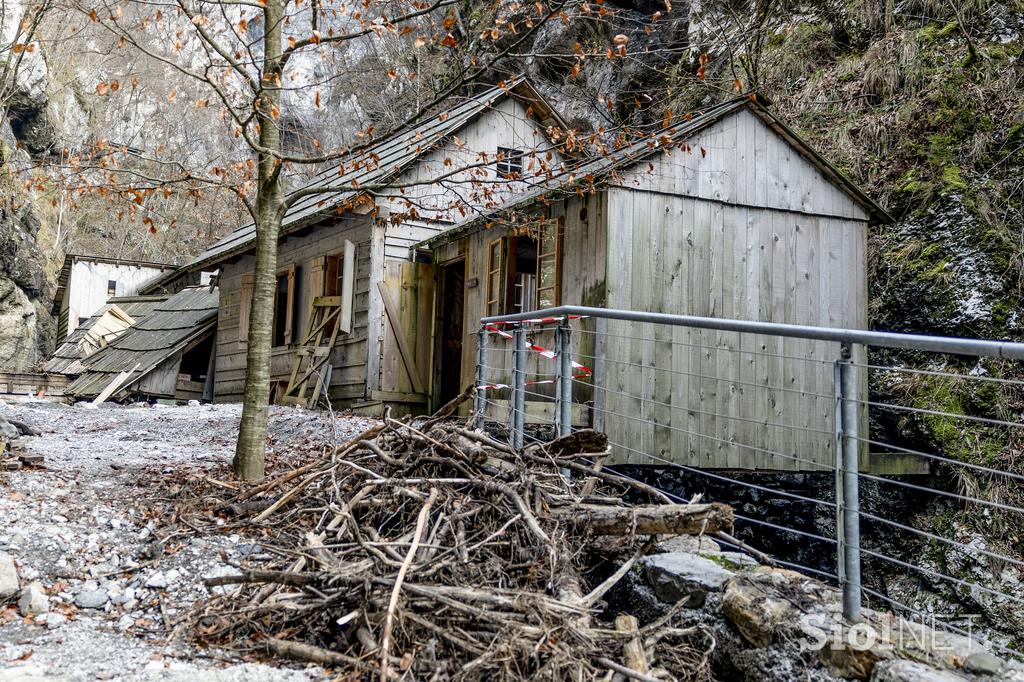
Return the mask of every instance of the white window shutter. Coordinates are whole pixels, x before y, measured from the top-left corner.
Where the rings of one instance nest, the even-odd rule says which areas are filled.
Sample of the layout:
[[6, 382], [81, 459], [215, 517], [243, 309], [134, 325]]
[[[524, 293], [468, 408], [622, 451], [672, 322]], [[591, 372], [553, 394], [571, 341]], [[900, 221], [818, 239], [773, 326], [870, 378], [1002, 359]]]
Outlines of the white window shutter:
[[243, 343], [248, 340], [250, 314], [253, 290], [253, 274], [247, 274], [242, 275], [240, 284], [239, 315], [238, 340]]
[[356, 249], [353, 242], [346, 240], [344, 244], [344, 260], [342, 276], [341, 299], [341, 306], [339, 320], [339, 331], [348, 334], [352, 333], [356, 259]]

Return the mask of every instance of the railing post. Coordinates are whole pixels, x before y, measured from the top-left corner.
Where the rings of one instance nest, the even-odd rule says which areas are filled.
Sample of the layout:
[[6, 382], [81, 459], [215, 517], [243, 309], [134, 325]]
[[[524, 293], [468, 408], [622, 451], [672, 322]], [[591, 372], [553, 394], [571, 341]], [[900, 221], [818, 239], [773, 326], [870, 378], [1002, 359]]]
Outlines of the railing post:
[[489, 337], [486, 328], [481, 328], [477, 334], [476, 373], [475, 372], [476, 390], [474, 398], [474, 428], [482, 430], [485, 425], [486, 397], [481, 387], [487, 383], [487, 346]]
[[520, 323], [516, 327], [513, 333], [514, 342], [512, 364], [513, 369], [512, 376], [512, 391], [510, 403], [512, 435], [512, 446], [517, 450], [523, 448], [525, 420], [525, 386], [526, 340], [525, 331]]
[[571, 342], [571, 331], [567, 316], [560, 323], [556, 331], [556, 356], [557, 360], [556, 379], [556, 423], [559, 437], [570, 435], [572, 428], [571, 416], [572, 412], [572, 388], [573, 376]]
[[607, 326], [607, 319], [603, 317], [596, 317], [595, 322], [595, 332], [593, 376], [593, 411], [592, 428], [599, 432], [605, 432], [605, 409], [606, 397], [605, 393], [606, 371], [605, 354]]
[[845, 585], [846, 580], [845, 561], [846, 550], [842, 519], [843, 501], [843, 427], [842, 416], [843, 402], [841, 360], [835, 360], [834, 365], [834, 408], [833, 413], [834, 439], [833, 443], [834, 453], [834, 459], [835, 491], [834, 496], [836, 512], [835, 520], [836, 550], [837, 563], [836, 568], [837, 578], [840, 585]]
[[857, 345], [844, 343], [842, 347], [842, 360], [838, 362], [839, 385], [840, 396], [837, 402], [837, 417], [841, 422], [841, 439], [842, 485], [837, 488], [841, 495], [837, 505], [838, 514], [837, 525], [843, 526], [840, 540], [842, 564], [843, 615], [851, 623], [860, 622], [861, 598], [861, 581], [859, 515], [859, 502], [860, 400], [859, 384], [855, 362]]

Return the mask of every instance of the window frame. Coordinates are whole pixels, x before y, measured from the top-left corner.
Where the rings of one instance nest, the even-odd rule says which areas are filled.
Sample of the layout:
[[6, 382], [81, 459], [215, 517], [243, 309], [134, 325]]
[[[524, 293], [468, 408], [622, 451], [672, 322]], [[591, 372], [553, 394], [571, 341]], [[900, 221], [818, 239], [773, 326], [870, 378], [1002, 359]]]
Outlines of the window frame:
[[[552, 225], [555, 232], [553, 243], [553, 251], [543, 252], [543, 246], [545, 242], [544, 234], [538, 234], [537, 244], [535, 301], [538, 309], [549, 307], [558, 307], [561, 303], [561, 285], [564, 226], [565, 221], [563, 216], [557, 216], [555, 219], [544, 219], [542, 230]], [[554, 263], [554, 280], [550, 285], [542, 286], [541, 268], [543, 259], [551, 259]], [[541, 305], [541, 291], [552, 291], [552, 302], [550, 306]]]
[[[561, 306], [564, 234], [565, 216], [558, 216], [553, 218], [545, 218], [540, 226], [530, 226], [523, 235], [504, 235], [488, 242], [487, 253], [486, 288], [484, 306], [485, 316], [496, 316], [518, 312], [515, 308], [515, 282], [517, 273], [512, 265], [517, 260], [513, 257], [519, 239], [531, 239], [536, 245], [535, 267], [533, 292], [536, 309]], [[554, 262], [553, 282], [542, 286], [541, 266], [546, 259]], [[556, 230], [552, 242], [553, 250], [542, 251], [545, 240], [543, 230], [550, 228]], [[541, 306], [541, 294], [549, 291], [553, 302], [549, 305]]]
[[[507, 238], [503, 236], [488, 242], [487, 281], [485, 304], [485, 311], [488, 316], [504, 314], [507, 303], [504, 296], [505, 282], [507, 275]], [[495, 254], [497, 254], [497, 264], [495, 264]]]
[[496, 151], [496, 161], [495, 168], [498, 175], [503, 178], [510, 178], [521, 177], [523, 172], [523, 159], [526, 155], [524, 150], [510, 147], [501, 146], [497, 146]]
[[[294, 342], [295, 302], [296, 288], [296, 266], [293, 262], [288, 267], [278, 270], [275, 276], [274, 299], [274, 315], [271, 330], [271, 340], [273, 349], [292, 347]], [[283, 334], [284, 343], [280, 345], [276, 344], [278, 327], [277, 310], [278, 283], [283, 276], [287, 277], [285, 315]]]

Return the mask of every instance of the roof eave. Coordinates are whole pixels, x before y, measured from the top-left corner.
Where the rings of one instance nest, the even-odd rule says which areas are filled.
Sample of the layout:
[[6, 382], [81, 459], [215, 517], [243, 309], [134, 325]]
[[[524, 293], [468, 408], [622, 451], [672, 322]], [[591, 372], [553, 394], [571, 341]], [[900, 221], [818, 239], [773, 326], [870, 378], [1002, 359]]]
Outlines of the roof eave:
[[765, 104], [768, 100], [758, 93], [751, 93], [752, 97], [748, 95], [751, 110], [776, 132], [796, 148], [820, 171], [840, 187], [859, 205], [868, 213], [871, 225], [890, 224], [896, 222], [893, 216], [869, 196], [854, 182], [840, 170], [821, 155], [795, 131], [772, 112]]

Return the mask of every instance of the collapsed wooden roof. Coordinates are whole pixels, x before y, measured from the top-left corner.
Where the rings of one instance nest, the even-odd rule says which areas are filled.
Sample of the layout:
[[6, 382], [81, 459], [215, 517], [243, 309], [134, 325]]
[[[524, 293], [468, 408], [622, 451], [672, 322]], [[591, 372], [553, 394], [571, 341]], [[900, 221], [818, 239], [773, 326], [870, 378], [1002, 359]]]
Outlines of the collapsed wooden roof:
[[115, 395], [133, 392], [131, 387], [165, 362], [173, 359], [214, 331], [217, 317], [219, 295], [217, 290], [204, 286], [187, 288], [156, 306], [152, 313], [112, 341], [104, 348], [83, 361], [85, 371], [67, 387], [66, 393], [78, 397], [92, 397], [98, 395], [120, 374], [127, 373]]
[[[508, 97], [516, 97], [529, 103], [536, 117], [545, 128], [552, 126], [566, 127], [564, 123], [543, 97], [523, 76], [511, 81], [492, 87], [428, 118], [399, 130], [377, 142], [352, 151], [342, 158], [343, 173], [339, 175], [338, 166], [332, 166], [301, 189], [318, 188], [325, 190], [301, 197], [289, 209], [282, 222], [281, 235], [309, 226], [329, 215], [337, 215], [337, 208], [352, 202], [366, 190], [360, 188], [393, 180], [421, 157], [436, 148], [480, 115]], [[255, 244], [255, 225], [247, 224], [232, 232], [175, 272], [161, 277], [145, 287], [142, 291], [150, 291], [160, 286], [164, 281], [178, 277], [185, 273], [211, 267], [231, 257], [249, 251]]]
[[166, 300], [167, 296], [127, 296], [110, 298], [108, 303], [87, 320], [79, 325], [56, 350], [51, 358], [42, 368], [44, 372], [76, 376], [86, 371], [82, 361], [107, 345], [134, 325], [146, 317], [161, 303]]

